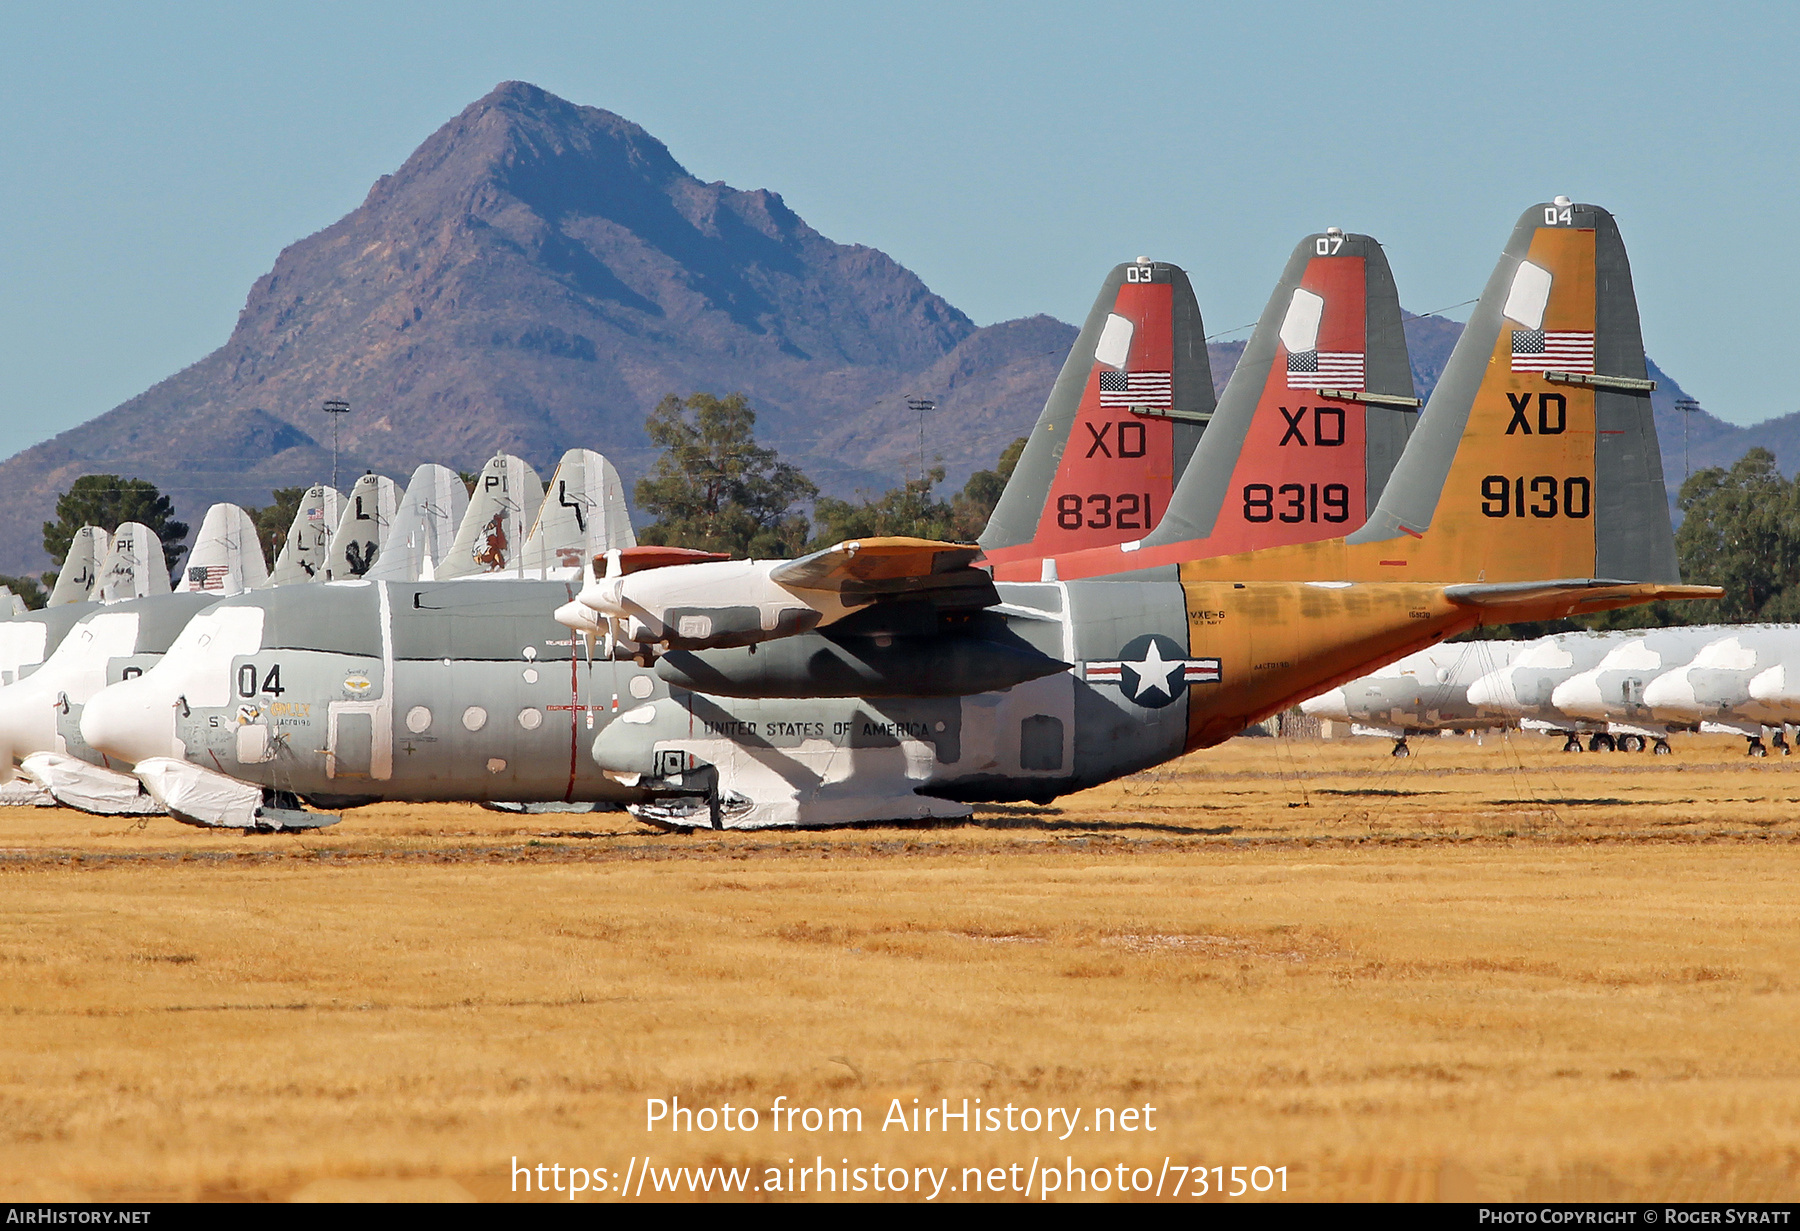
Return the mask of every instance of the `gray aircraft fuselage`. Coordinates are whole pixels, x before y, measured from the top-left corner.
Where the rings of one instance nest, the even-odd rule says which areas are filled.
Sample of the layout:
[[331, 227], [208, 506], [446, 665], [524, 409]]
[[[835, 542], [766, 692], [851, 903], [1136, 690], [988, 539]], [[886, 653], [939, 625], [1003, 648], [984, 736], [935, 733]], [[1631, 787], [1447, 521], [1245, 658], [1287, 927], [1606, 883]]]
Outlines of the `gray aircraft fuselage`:
[[[1187, 611], [1179, 582], [1002, 584], [1000, 608], [968, 617], [968, 633], [914, 637], [902, 611], [881, 613], [895, 631], [802, 635], [788, 645], [665, 656], [653, 665], [589, 656], [580, 638], [550, 618], [576, 587], [557, 581], [463, 580], [439, 583], [337, 583], [237, 595], [209, 609], [259, 608], [258, 649], [208, 659], [206, 647], [184, 646], [140, 682], [182, 691], [142, 707], [149, 738], [134, 745], [141, 756], [171, 756], [166, 724], [181, 757], [205, 768], [332, 807], [376, 800], [642, 803], [682, 791], [685, 766], [669, 762], [671, 743], [737, 782], [764, 784], [735, 800], [746, 825], [964, 814], [969, 800], [1046, 799], [1179, 756], [1188, 734], [1187, 692], [1217, 678], [1217, 661], [1189, 659]], [[772, 679], [794, 671], [796, 654], [841, 676], [841, 691], [884, 691], [883, 666], [891, 660], [934, 696], [737, 697], [697, 692], [668, 682], [698, 672], [753, 688], [764, 663]], [[1042, 673], [1003, 689], [955, 696], [990, 656]], [[920, 655], [945, 663], [938, 675], [916, 675]], [[115, 720], [106, 741], [123, 747]]]

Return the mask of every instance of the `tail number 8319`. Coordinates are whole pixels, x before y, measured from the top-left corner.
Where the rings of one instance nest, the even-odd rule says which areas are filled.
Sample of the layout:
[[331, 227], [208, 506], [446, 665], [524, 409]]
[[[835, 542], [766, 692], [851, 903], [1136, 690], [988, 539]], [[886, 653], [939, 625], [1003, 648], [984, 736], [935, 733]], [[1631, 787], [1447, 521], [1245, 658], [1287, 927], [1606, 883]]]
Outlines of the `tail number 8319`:
[[1578, 476], [1561, 479], [1551, 476], [1526, 477], [1522, 476], [1488, 475], [1481, 482], [1482, 513], [1489, 518], [1525, 517], [1586, 519], [1591, 515], [1591, 484], [1589, 478]]

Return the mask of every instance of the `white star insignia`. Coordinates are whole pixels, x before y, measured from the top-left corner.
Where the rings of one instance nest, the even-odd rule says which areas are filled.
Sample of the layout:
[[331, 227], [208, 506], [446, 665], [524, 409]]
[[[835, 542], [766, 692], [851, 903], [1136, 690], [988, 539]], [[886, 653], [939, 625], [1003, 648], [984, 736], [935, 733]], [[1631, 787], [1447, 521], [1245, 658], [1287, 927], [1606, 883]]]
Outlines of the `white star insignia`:
[[1174, 691], [1170, 685], [1170, 676], [1184, 669], [1182, 660], [1163, 660], [1156, 642], [1152, 640], [1142, 661], [1124, 663], [1137, 675], [1139, 682], [1134, 698], [1153, 692], [1162, 692], [1165, 696], [1173, 697]]

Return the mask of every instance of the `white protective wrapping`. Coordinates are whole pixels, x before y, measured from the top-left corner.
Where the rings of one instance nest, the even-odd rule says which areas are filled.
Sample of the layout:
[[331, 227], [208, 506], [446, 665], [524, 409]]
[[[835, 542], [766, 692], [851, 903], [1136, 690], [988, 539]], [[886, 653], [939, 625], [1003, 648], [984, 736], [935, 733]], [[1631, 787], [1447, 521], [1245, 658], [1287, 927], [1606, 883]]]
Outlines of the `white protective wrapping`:
[[240, 829], [256, 828], [259, 824], [257, 812], [262, 802], [262, 789], [190, 763], [165, 757], [155, 757], [137, 763], [135, 773], [151, 796], [177, 819], [193, 824]]
[[39, 752], [26, 757], [21, 766], [24, 775], [51, 793], [60, 804], [98, 815], [136, 815], [162, 813], [163, 807], [145, 792], [136, 778], [51, 752]]
[[19, 806], [55, 806], [56, 801], [52, 795], [35, 782], [22, 777], [15, 777], [0, 784], [0, 807]]

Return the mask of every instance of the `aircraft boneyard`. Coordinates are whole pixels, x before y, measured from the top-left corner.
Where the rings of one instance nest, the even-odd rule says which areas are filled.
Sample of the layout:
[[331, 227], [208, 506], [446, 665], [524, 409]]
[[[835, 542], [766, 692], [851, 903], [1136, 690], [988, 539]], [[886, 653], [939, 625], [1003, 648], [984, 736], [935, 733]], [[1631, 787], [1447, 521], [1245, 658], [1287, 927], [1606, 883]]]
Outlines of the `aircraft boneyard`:
[[[0, 754], [9, 766], [17, 764], [22, 776], [68, 806], [107, 815], [161, 811], [133, 776], [109, 765], [79, 738], [79, 721], [83, 705], [106, 684], [141, 673], [156, 662], [193, 616], [221, 598], [267, 583], [268, 572], [250, 516], [236, 505], [218, 504], [208, 510], [175, 592], [156, 592], [148, 578], [163, 568], [160, 545], [146, 529], [154, 555], [137, 568], [138, 588], [153, 592], [104, 603], [66, 606], [72, 626], [36, 670], [0, 689]], [[113, 544], [129, 537], [123, 525]]]
[[1444, 731], [1468, 731], [1508, 725], [1507, 719], [1482, 714], [1469, 700], [1468, 689], [1474, 680], [1510, 664], [1526, 643], [1516, 641], [1476, 640], [1444, 644], [1417, 652], [1302, 703], [1300, 709], [1307, 715], [1354, 724], [1355, 734], [1382, 734], [1394, 738], [1393, 756], [1410, 755], [1407, 736]]
[[[264, 790], [340, 805], [376, 798], [621, 801], [646, 818], [681, 825], [800, 825], [966, 813], [973, 800], [1047, 800], [1221, 741], [1257, 719], [1479, 623], [1551, 618], [1657, 599], [1715, 596], [1716, 589], [1678, 585], [1625, 250], [1606, 211], [1560, 200], [1527, 210], [1366, 525], [1351, 535], [1205, 558], [1176, 543], [1089, 548], [1053, 558], [1089, 580], [995, 583], [968, 546], [903, 540], [849, 542], [795, 561], [668, 563], [664, 548], [621, 551], [579, 592], [593, 600], [575, 635], [547, 617], [577, 596], [577, 582], [341, 583], [228, 598], [197, 619], [155, 669], [95, 696], [82, 719], [82, 735], [107, 754], [130, 762], [178, 817], [216, 824], [282, 824]], [[998, 655], [1023, 679], [999, 689], [964, 667]], [[1228, 497], [1213, 490], [1169, 510], [1182, 526]], [[1014, 481], [1044, 488], [1038, 522], [1059, 516], [1053, 488], [1024, 471]]]
[[[1660, 752], [1670, 733], [1691, 729], [1695, 721], [1686, 717], [1669, 718], [1653, 711], [1645, 698], [1649, 685], [1662, 674], [1690, 663], [1707, 643], [1717, 640], [1725, 630], [1718, 626], [1690, 626], [1639, 631], [1621, 636], [1598, 663], [1555, 686], [1550, 700], [1557, 709], [1578, 719], [1606, 724], [1608, 733], [1592, 743], [1597, 748], [1641, 749], [1647, 741], [1656, 741]], [[1716, 728], [1746, 735], [1753, 755], [1761, 748], [1762, 726], [1758, 723], [1716, 723]]]
[[[504, 575], [408, 583], [360, 580], [275, 588], [222, 601], [191, 620], [154, 670], [111, 686], [91, 700], [78, 725], [88, 747], [133, 767], [155, 798], [185, 820], [276, 828], [311, 827], [333, 819], [298, 810], [297, 793], [327, 807], [396, 796], [388, 785], [414, 765], [438, 784], [426, 798], [543, 802], [572, 798], [610, 800], [629, 796], [590, 763], [576, 764], [568, 725], [553, 744], [538, 733], [551, 722], [594, 726], [608, 702], [576, 693], [575, 639], [550, 614], [580, 587], [580, 568], [547, 569], [564, 580], [519, 580], [523, 544], [539, 541], [544, 558], [557, 561], [572, 550], [620, 551], [618, 518], [605, 510], [622, 498], [616, 471], [602, 457], [579, 449], [566, 456], [554, 476], [560, 503], [545, 507], [548, 524], [513, 519], [528, 504], [537, 477], [518, 459], [502, 455], [489, 462], [446, 561], [492, 549]], [[395, 712], [397, 694], [421, 699]]]
[[1786, 685], [1785, 660], [1800, 641], [1800, 625], [1744, 626], [1727, 630], [1713, 629], [1714, 638], [1707, 640], [1689, 662], [1657, 676], [1644, 687], [1641, 701], [1659, 719], [1673, 723], [1727, 729], [1746, 735], [1751, 756], [1767, 753], [1762, 741], [1765, 728], [1774, 728], [1774, 745], [1787, 753], [1784, 725], [1794, 718], [1794, 709], [1779, 702]]

